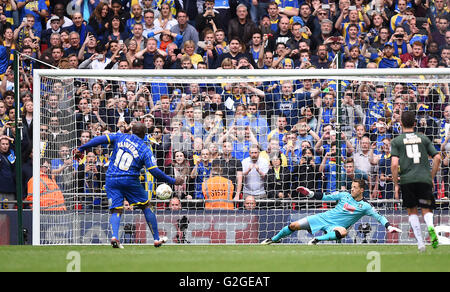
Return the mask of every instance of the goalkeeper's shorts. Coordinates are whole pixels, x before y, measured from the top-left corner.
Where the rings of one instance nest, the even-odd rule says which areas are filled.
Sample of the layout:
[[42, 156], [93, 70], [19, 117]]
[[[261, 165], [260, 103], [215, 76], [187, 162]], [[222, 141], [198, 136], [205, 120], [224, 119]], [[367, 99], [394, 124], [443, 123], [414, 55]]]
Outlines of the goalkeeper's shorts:
[[341, 226], [334, 224], [331, 223], [326, 220], [319, 214], [316, 215], [308, 216], [307, 219], [309, 223], [311, 232], [313, 235], [319, 231], [323, 231], [327, 233], [331, 232], [337, 227], [341, 227]]
[[107, 195], [110, 209], [117, 208], [122, 208], [124, 204], [124, 198], [128, 201], [130, 205], [139, 205], [147, 203], [149, 199], [148, 194], [144, 189], [139, 180], [139, 179], [124, 178], [118, 179], [108, 179], [107, 177], [106, 181], [105, 188]]

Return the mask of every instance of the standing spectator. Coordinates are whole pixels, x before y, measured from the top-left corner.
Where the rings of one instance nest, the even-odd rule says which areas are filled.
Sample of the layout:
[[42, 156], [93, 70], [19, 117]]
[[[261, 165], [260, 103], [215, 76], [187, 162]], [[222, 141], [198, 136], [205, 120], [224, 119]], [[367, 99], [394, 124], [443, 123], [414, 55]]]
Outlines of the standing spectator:
[[236, 37], [240, 38], [245, 45], [251, 40], [253, 33], [257, 28], [256, 24], [252, 21], [248, 13], [247, 7], [243, 4], [239, 4], [236, 9], [236, 13], [237, 17], [230, 20], [228, 24], [228, 39], [230, 40]]
[[206, 181], [209, 176], [211, 172], [211, 169], [210, 154], [209, 150], [205, 148], [201, 152], [201, 161], [196, 164], [191, 173], [190, 176], [195, 182], [195, 189], [193, 198], [191, 195], [191, 198], [198, 199], [204, 199], [203, 193], [202, 190], [202, 185], [204, 181]]
[[214, 31], [216, 29], [224, 29], [224, 22], [220, 22], [219, 19], [219, 14], [217, 10], [215, 8], [215, 0], [206, 0], [204, 4], [204, 10], [203, 12], [198, 14], [195, 20], [196, 28], [199, 32], [203, 32], [204, 30], [208, 28]]
[[108, 16], [111, 12], [107, 3], [100, 1], [90, 16], [88, 20], [87, 26], [88, 32], [92, 34], [97, 38], [98, 38], [104, 35], [106, 29], [106, 25]]
[[241, 195], [243, 179], [242, 174], [242, 162], [232, 156], [233, 147], [232, 143], [228, 141], [224, 141], [222, 145], [222, 154], [220, 158], [221, 167], [223, 171], [222, 170], [222, 175], [226, 178], [230, 180], [236, 187], [236, 193], [234, 197], [235, 201], [239, 199]]
[[134, 16], [128, 19], [127, 18], [125, 30], [129, 33], [131, 33], [133, 30], [135, 24], [139, 24], [138, 23], [143, 25], [144, 21], [143, 15], [143, 11], [142, 7], [138, 4], [134, 4], [133, 6], [132, 4], [132, 15]]
[[[10, 149], [11, 142], [13, 142], [13, 139], [3, 135], [3, 134], [0, 128], [0, 183], [0, 199], [2, 202], [9, 201], [16, 201], [15, 176], [14, 171], [15, 165], [15, 161], [16, 157], [12, 149]], [[8, 204], [8, 209], [13, 209], [14, 204]]]
[[205, 201], [205, 209], [225, 209], [230, 210], [234, 209], [234, 204], [233, 200], [234, 188], [233, 182], [222, 175], [222, 170], [220, 160], [214, 159], [211, 164], [211, 171], [210, 176], [205, 179], [202, 185], [202, 190]]
[[67, 29], [71, 32], [77, 32], [79, 36], [79, 45], [83, 43], [84, 43], [86, 37], [88, 32], [87, 26], [83, 19], [82, 13], [78, 12], [74, 12], [72, 16], [72, 19], [73, 25]]
[[188, 185], [190, 173], [190, 165], [185, 153], [185, 152], [178, 150], [174, 152], [174, 158], [172, 161], [171, 167], [169, 171], [170, 174], [183, 179], [184, 183], [180, 185], [174, 186], [174, 197], [181, 199], [185, 199], [188, 194]]
[[243, 179], [244, 183], [243, 192], [244, 200], [249, 194], [259, 199], [266, 198], [267, 194], [265, 187], [266, 176], [268, 172], [269, 168], [269, 164], [266, 159], [260, 158], [260, 151], [259, 146], [255, 144], [250, 147], [250, 156], [242, 161], [243, 171]]
[[[319, 165], [316, 164], [314, 155], [314, 151], [312, 147], [307, 147], [302, 149], [302, 154], [298, 165], [295, 166], [292, 172], [292, 179], [293, 187], [290, 189], [295, 189], [299, 186], [304, 186], [311, 190], [316, 192], [320, 191], [322, 176], [319, 170]], [[293, 198], [298, 196], [296, 192], [292, 193]]]
[[194, 44], [197, 44], [199, 40], [199, 35], [195, 27], [194, 27], [188, 23], [188, 16], [186, 11], [181, 10], [177, 12], [177, 24], [170, 28], [171, 33], [175, 33], [178, 35], [182, 35], [183, 39], [182, 43], [185, 45], [186, 41], [190, 40], [194, 42]]
[[267, 173], [266, 187], [268, 199], [286, 199], [291, 198], [291, 189], [292, 179], [291, 174], [288, 168], [281, 165], [281, 153], [276, 154], [270, 156], [270, 167]]
[[173, 26], [177, 25], [177, 20], [173, 18], [174, 14], [171, 11], [171, 7], [169, 3], [165, 2], [163, 2], [159, 10], [160, 12], [159, 17], [155, 19], [154, 24], [157, 27], [159, 27], [166, 30], [170, 30]]
[[[66, 11], [66, 4], [63, 2], [57, 2], [52, 5], [49, 6], [53, 6], [53, 12], [50, 16], [58, 16], [60, 19], [60, 27], [62, 28], [66, 28], [70, 27], [74, 24], [73, 23], [71, 19], [65, 15]], [[46, 29], [50, 29], [50, 20], [49, 18], [46, 25]]]

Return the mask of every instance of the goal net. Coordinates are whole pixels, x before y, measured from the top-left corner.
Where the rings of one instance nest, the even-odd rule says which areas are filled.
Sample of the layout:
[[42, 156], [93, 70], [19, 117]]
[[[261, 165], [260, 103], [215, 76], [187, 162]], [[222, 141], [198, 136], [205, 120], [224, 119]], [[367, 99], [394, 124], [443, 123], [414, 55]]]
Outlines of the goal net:
[[[140, 181], [148, 193], [157, 217], [160, 235], [168, 236], [170, 244], [255, 244], [275, 234], [290, 222], [332, 209], [335, 203], [302, 198], [295, 190], [300, 185], [317, 192], [350, 191], [353, 178], [364, 179], [367, 185], [364, 197], [394, 225], [402, 229], [403, 233], [391, 236], [374, 218], [364, 217], [349, 229], [349, 235], [341, 243], [371, 243], [408, 244], [415, 243], [402, 202], [401, 194], [395, 197], [390, 167], [390, 141], [400, 133], [400, 116], [402, 111], [413, 110], [417, 115], [417, 131], [425, 134], [443, 155], [443, 161], [434, 185], [434, 193], [436, 200], [435, 225], [449, 225], [449, 159], [450, 115], [449, 90], [450, 69], [429, 69], [418, 71], [406, 69], [244, 70], [34, 70], [34, 109], [33, 150], [33, 244], [109, 244], [110, 235], [108, 200], [104, 186], [112, 149], [108, 144], [87, 150], [80, 161], [73, 160], [71, 151], [94, 137], [116, 132], [129, 133], [132, 123], [143, 122], [148, 130], [145, 141], [151, 148], [158, 167], [171, 177], [183, 177], [185, 184], [173, 187], [172, 200], [159, 200], [153, 192], [160, 183], [142, 169]], [[120, 241], [126, 244], [153, 243], [153, 237], [140, 210], [126, 207], [120, 229]], [[302, 230], [285, 239], [282, 243], [305, 243], [313, 236]]]

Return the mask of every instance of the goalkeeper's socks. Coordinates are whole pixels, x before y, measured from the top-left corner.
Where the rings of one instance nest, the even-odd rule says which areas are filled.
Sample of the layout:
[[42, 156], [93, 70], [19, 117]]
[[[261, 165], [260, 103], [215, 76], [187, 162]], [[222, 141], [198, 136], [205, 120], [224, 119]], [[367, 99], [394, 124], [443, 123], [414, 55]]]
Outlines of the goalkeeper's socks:
[[143, 211], [146, 221], [153, 235], [154, 239], [155, 240], [159, 240], [159, 236], [157, 220], [155, 215], [150, 208], [145, 208]]
[[119, 239], [119, 230], [121, 218], [122, 215], [119, 213], [113, 213], [110, 217], [110, 223], [112, 231], [112, 237], [114, 237], [117, 239]]
[[271, 238], [273, 242], [277, 242], [281, 240], [281, 239], [290, 235], [294, 232], [289, 227], [289, 225], [281, 229], [278, 234]]

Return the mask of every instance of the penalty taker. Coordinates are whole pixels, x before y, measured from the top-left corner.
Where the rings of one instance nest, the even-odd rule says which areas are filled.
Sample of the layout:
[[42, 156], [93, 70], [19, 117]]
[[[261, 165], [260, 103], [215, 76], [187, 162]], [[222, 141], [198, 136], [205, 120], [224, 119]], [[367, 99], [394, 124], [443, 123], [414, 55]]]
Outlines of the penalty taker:
[[402, 231], [398, 228], [391, 226], [387, 219], [376, 211], [373, 206], [363, 199], [363, 195], [365, 188], [365, 181], [356, 179], [352, 181], [351, 193], [345, 192], [336, 192], [332, 194], [315, 193], [304, 187], [298, 187], [297, 191], [305, 197], [326, 201], [338, 201], [338, 204], [332, 209], [322, 213], [303, 218], [291, 223], [283, 228], [274, 236], [265, 240], [260, 244], [268, 245], [274, 243], [278, 243], [284, 238], [299, 230], [305, 230], [314, 235], [320, 231], [324, 231], [325, 234], [314, 238], [307, 243], [310, 245], [314, 245], [321, 241], [339, 240], [343, 238], [347, 235], [347, 229], [357, 222], [361, 218], [366, 215], [375, 218], [380, 224], [384, 225], [389, 233], [398, 232]]

